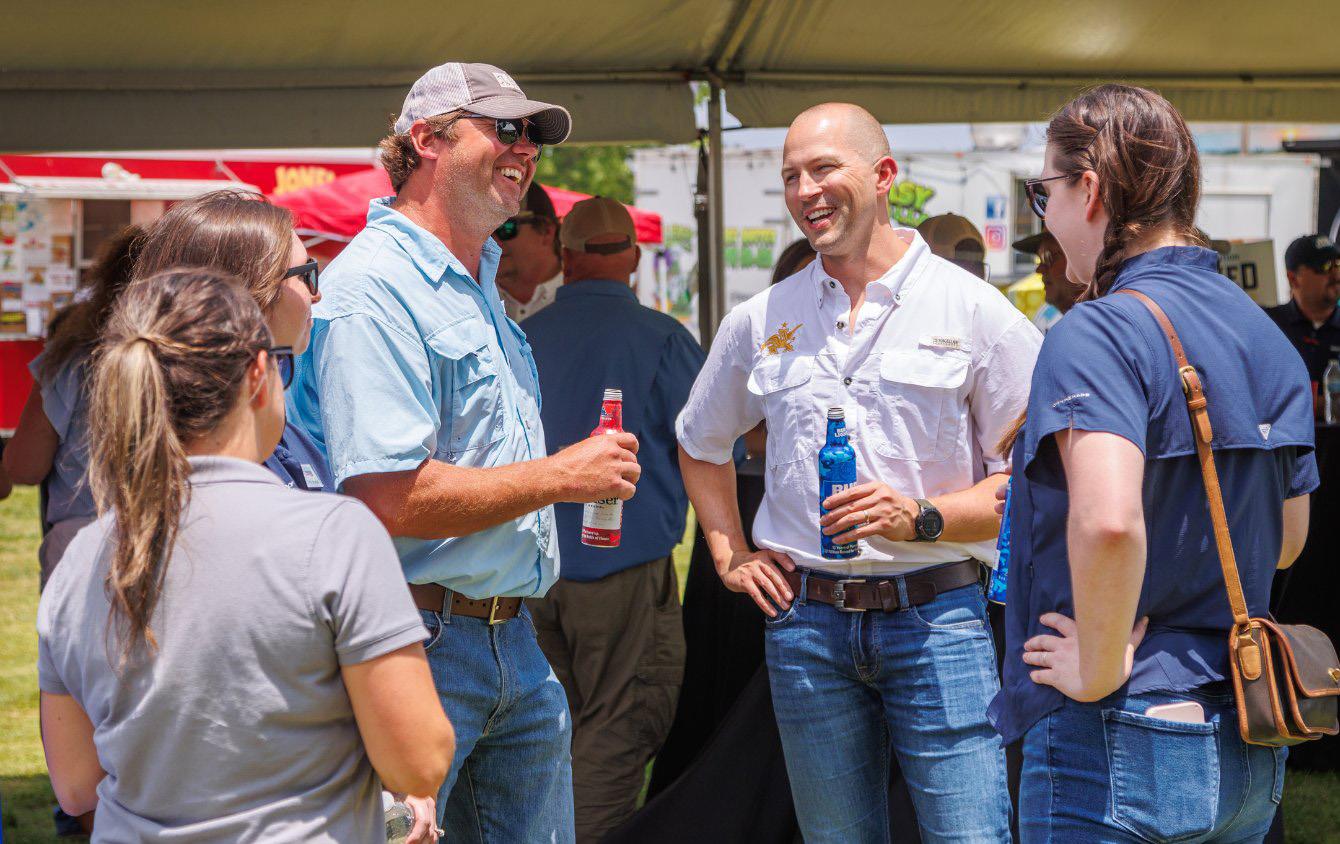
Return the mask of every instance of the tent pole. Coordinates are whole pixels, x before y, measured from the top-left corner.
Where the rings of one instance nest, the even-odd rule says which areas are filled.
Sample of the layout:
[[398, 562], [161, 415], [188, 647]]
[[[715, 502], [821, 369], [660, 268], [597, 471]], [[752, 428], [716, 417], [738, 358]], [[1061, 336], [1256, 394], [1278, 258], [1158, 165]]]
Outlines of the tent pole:
[[701, 337], [704, 347], [708, 348], [725, 313], [725, 301], [723, 194], [722, 100], [720, 84], [713, 80], [709, 85], [708, 113], [709, 167], [708, 216], [710, 241], [706, 296], [700, 290], [700, 319]]

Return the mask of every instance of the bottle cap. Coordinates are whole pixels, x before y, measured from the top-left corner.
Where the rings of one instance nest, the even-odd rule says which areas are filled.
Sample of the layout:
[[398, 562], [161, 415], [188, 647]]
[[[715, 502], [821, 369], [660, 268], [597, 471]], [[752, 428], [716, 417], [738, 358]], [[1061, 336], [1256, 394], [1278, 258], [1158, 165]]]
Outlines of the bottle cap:
[[827, 412], [827, 418], [830, 420], [841, 420], [845, 418], [844, 408], [840, 406], [835, 407], [830, 407]]
[[613, 388], [608, 388], [604, 390], [603, 401], [622, 401], [622, 393], [621, 389]]

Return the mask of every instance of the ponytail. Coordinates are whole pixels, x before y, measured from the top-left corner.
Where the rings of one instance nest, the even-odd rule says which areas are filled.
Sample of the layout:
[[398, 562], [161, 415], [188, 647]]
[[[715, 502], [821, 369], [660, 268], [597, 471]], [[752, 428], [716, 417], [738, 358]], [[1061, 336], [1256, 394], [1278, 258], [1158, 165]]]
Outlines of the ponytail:
[[149, 624], [159, 598], [181, 518], [189, 499], [188, 446], [215, 428], [236, 406], [248, 367], [270, 340], [261, 312], [235, 279], [208, 270], [170, 270], [130, 284], [113, 310], [94, 364], [90, 401], [90, 481], [99, 511], [114, 513], [115, 547], [104, 584], [112, 611], [108, 625], [116, 632], [123, 664], [142, 642], [153, 652], [159, 645]]

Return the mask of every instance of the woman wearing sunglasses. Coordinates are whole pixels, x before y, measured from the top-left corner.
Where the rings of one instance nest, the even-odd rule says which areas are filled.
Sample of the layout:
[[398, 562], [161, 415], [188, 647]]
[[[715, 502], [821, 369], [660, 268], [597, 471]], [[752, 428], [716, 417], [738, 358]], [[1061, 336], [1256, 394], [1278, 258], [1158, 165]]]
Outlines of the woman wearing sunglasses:
[[[131, 282], [111, 316], [93, 364], [90, 393], [92, 485], [102, 516], [75, 538], [44, 592], [38, 615], [42, 734], [50, 776], [60, 804], [72, 815], [96, 810], [93, 841], [291, 842], [385, 840], [379, 786], [421, 795], [435, 794], [453, 754], [453, 734], [434, 691], [423, 647], [424, 627], [403, 583], [397, 555], [382, 526], [362, 504], [339, 496], [313, 496], [289, 489], [258, 464], [274, 449], [284, 425], [284, 394], [269, 331], [259, 310], [234, 279], [208, 270], [176, 269]], [[411, 840], [436, 840], [425, 811]]]
[[[262, 311], [273, 337], [285, 387], [292, 381], [294, 359], [302, 354], [310, 341], [311, 305], [320, 300], [317, 263], [309, 258], [295, 231], [291, 213], [255, 196], [233, 191], [217, 191], [176, 204], [150, 228], [142, 243], [136, 269], [137, 276], [144, 276], [176, 266], [211, 267], [239, 277]], [[335, 485], [322, 449], [299, 427], [288, 423], [274, 452], [265, 461], [265, 466], [291, 486], [306, 490], [334, 492]]]
[[1048, 334], [1037, 362], [1026, 419], [1014, 445], [1006, 658], [1001, 692], [990, 708], [993, 720], [1007, 742], [1023, 737], [1024, 763], [1019, 812], [1023, 841], [1132, 841], [1260, 842], [1270, 826], [1283, 789], [1285, 750], [1244, 744], [1228, 677], [1228, 638], [1232, 620], [1188, 410], [1169, 339], [1137, 292], [1165, 310], [1206, 390], [1219, 480], [1249, 612], [1266, 615], [1273, 572], [1292, 563], [1306, 538], [1309, 493], [1318, 484], [1308, 383], [1301, 361], [1261, 309], [1217, 270], [1217, 255], [1203, 246], [1194, 225], [1201, 183], [1199, 157], [1191, 134], [1179, 113], [1156, 92], [1107, 84], [1087, 92], [1061, 109], [1049, 122], [1044, 173], [1026, 185], [1033, 205], [1064, 252], [1070, 277], [1087, 288], [1080, 301]]

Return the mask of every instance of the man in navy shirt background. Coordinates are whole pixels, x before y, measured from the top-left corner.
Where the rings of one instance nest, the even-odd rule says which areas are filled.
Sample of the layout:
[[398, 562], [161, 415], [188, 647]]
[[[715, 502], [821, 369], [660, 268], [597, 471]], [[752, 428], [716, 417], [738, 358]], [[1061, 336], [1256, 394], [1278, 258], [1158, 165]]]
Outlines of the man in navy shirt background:
[[540, 645], [567, 692], [573, 719], [573, 779], [578, 842], [597, 841], [634, 812], [646, 765], [668, 735], [683, 673], [685, 649], [676, 577], [670, 553], [683, 536], [688, 502], [679, 471], [674, 423], [706, 356], [697, 342], [676, 319], [641, 305], [629, 284], [640, 258], [632, 217], [618, 201], [597, 197], [576, 204], [563, 221], [560, 235], [564, 281], [553, 304], [523, 323], [537, 365], [544, 403], [540, 411], [547, 442], [553, 450], [586, 438], [597, 425], [605, 388], [623, 390], [623, 428], [637, 436], [642, 474], [637, 494], [624, 503], [621, 544], [613, 549], [581, 545], [582, 505], [557, 504], [555, 510], [561, 557], [560, 581], [543, 598], [530, 601]]
[[1291, 291], [1291, 301], [1266, 311], [1303, 356], [1311, 381], [1319, 383], [1329, 361], [1340, 356], [1340, 315], [1337, 311], [1337, 299], [1340, 295], [1340, 248], [1326, 236], [1318, 234], [1299, 238], [1292, 242], [1285, 252], [1285, 263]]

